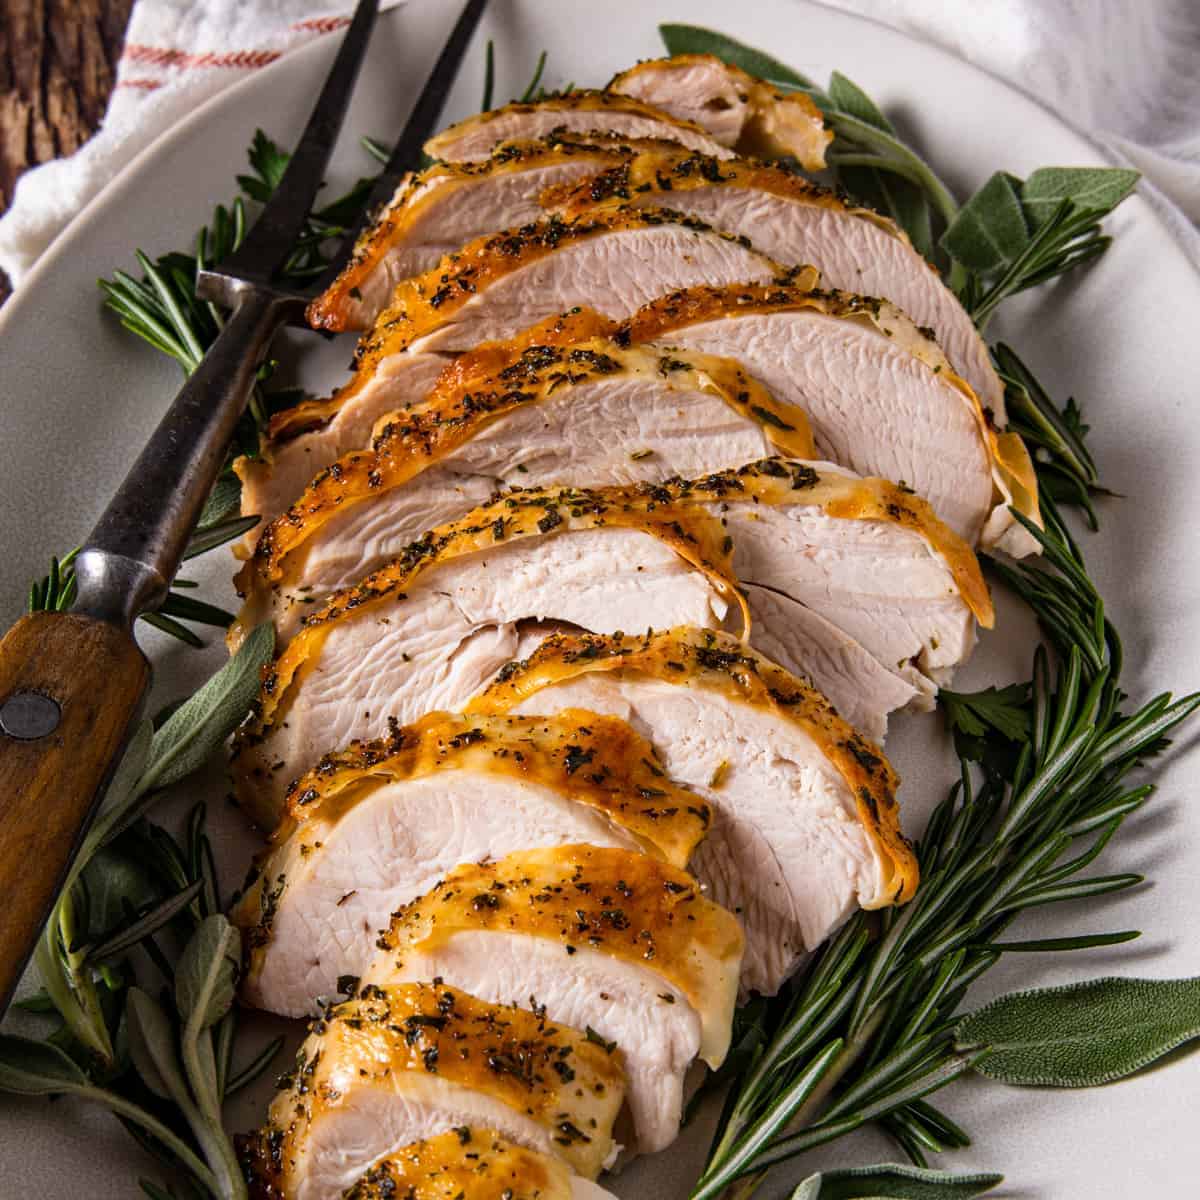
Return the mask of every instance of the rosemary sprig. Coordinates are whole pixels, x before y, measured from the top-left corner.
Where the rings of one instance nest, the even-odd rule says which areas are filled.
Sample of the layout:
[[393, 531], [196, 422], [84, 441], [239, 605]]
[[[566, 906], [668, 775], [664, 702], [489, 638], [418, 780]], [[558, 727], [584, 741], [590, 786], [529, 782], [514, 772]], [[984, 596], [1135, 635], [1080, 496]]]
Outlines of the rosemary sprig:
[[879, 919], [860, 913], [827, 946], [800, 987], [776, 1006], [771, 1035], [735, 1084], [704, 1174], [692, 1193], [693, 1200], [750, 1195], [766, 1169], [873, 1121], [881, 1123], [919, 1165], [927, 1154], [964, 1145], [967, 1135], [925, 1098], [972, 1068], [988, 1050], [956, 1047], [954, 1021], [968, 986], [1007, 953], [1033, 950], [1062, 951], [1114, 944], [1137, 935], [1126, 931], [1027, 942], [1001, 940], [1008, 927], [1025, 909], [1122, 891], [1142, 882], [1139, 874], [1089, 875], [1085, 872], [1128, 817], [1151, 797], [1152, 785], [1130, 785], [1129, 774], [1160, 751], [1168, 734], [1200, 707], [1200, 693], [1175, 701], [1164, 693], [1129, 715], [1122, 714], [1120, 641], [1079, 555], [1051, 508], [1046, 533], [1025, 522], [1044, 547], [1045, 566], [995, 566], [1038, 615], [1049, 643], [1038, 648], [1026, 699], [989, 693], [954, 697], [959, 714], [970, 713], [979, 728], [989, 719], [994, 733], [1019, 748], [1006, 771], [989, 764], [981, 773], [965, 758], [960, 781], [933, 814], [919, 848], [923, 881], [915, 899], [904, 910], [890, 910]]
[[1004, 383], [1010, 430], [1019, 433], [1036, 458], [1040, 490], [1058, 503], [1073, 505], [1081, 510], [1090, 529], [1094, 531], [1100, 526], [1093, 500], [1096, 495], [1115, 495], [1100, 483], [1098, 469], [1084, 441], [1089, 428], [1083, 421], [1081, 409], [1071, 397], [1061, 411], [1027, 366], [1010, 346], [999, 342], [991, 351], [997, 370]]
[[[197, 587], [193, 581], [177, 578], [162, 605], [155, 611], [141, 615], [143, 621], [198, 649], [204, 643], [183, 621], [226, 629], [234, 617], [226, 611], [185, 593]], [[62, 558], [52, 558], [48, 574], [31, 584], [28, 611], [65, 611], [73, 605], [78, 595], [74, 564], [80, 548], [76, 548]], [[226, 513], [198, 526], [189, 544], [185, 559], [193, 558], [238, 538], [258, 523], [258, 517], [242, 517]], [[215, 491], [213, 499], [221, 499]], [[206, 512], [214, 507], [210, 502]]]

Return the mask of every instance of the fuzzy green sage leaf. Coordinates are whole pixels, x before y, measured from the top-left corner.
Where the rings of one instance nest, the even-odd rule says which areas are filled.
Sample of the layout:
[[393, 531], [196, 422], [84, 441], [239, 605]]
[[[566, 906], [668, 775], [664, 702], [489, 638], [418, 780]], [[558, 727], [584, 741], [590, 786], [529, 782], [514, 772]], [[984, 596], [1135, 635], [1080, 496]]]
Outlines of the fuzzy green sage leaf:
[[130, 1056], [139, 1075], [148, 1088], [161, 1098], [186, 1096], [186, 1086], [178, 1067], [174, 1032], [170, 1020], [157, 1002], [140, 988], [131, 987], [128, 994], [126, 1012], [127, 1028]]
[[248, 636], [236, 655], [175, 712], [154, 735], [149, 766], [142, 781], [143, 792], [168, 786], [202, 766], [244, 718], [259, 689], [261, 667], [270, 660], [274, 646], [274, 627], [264, 622]]
[[1139, 174], [1133, 170], [1117, 168], [1084, 168], [1048, 167], [1035, 170], [1025, 182], [1021, 190], [1022, 207], [1035, 230], [1052, 217], [1063, 200], [1069, 200], [1079, 212], [1107, 213], [1127, 198], [1138, 182]]
[[221, 1019], [232, 1007], [241, 955], [240, 935], [222, 914], [213, 914], [200, 923], [184, 950], [176, 970], [175, 987], [176, 1004], [181, 1018], [189, 1027], [207, 1028]]
[[987, 1046], [991, 1052], [977, 1064], [976, 1071], [1009, 1084], [1064, 1087], [1093, 1087], [1128, 1076], [1182, 1045], [1200, 1037], [1200, 979], [1153, 980], [1107, 977], [1061, 987], [1022, 991], [1003, 996], [963, 1019], [956, 1027], [956, 1041], [960, 1048]]
[[0, 1035], [0, 1091], [28, 1095], [54, 1095], [87, 1086], [88, 1080], [81, 1068], [63, 1051], [51, 1043], [33, 1040], [11, 1035]]
[[803, 1181], [792, 1194], [791, 1200], [921, 1200], [963, 1200], [987, 1193], [1004, 1180], [1002, 1175], [989, 1173], [957, 1174], [900, 1164], [881, 1164], [869, 1166], [828, 1171], [816, 1174]]
[[941, 246], [951, 257], [973, 271], [988, 272], [1012, 262], [1028, 245], [1030, 233], [1020, 194], [1021, 180], [1005, 172], [996, 172], [960, 209], [955, 221], [947, 228], [941, 239]]

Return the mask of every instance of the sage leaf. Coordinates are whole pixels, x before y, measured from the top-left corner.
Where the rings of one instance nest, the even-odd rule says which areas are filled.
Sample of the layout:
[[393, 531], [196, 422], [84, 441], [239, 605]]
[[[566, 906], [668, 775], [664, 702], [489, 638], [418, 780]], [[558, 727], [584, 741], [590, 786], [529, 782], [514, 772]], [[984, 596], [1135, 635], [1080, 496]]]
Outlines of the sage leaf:
[[149, 758], [153, 734], [152, 724], [148, 721], [143, 721], [138, 726], [128, 741], [121, 759], [108, 786], [101, 811], [123, 807], [133, 794], [144, 772]]
[[1021, 180], [1004, 172], [996, 172], [960, 209], [956, 217], [942, 235], [939, 245], [953, 258], [967, 268], [981, 273], [995, 270], [1012, 262], [1026, 249], [1030, 240], [1030, 233], [1020, 194]]
[[895, 135], [895, 129], [875, 103], [865, 92], [840, 72], [834, 71], [831, 76], [828, 92], [829, 98], [838, 110], [856, 118], [886, 133]]
[[1069, 200], [1077, 211], [1093, 213], [1098, 217], [1111, 211], [1131, 193], [1140, 177], [1137, 171], [1119, 168], [1081, 168], [1049, 167], [1035, 170], [1021, 187], [1021, 200], [1025, 212], [1035, 230], [1051, 218], [1063, 200]]
[[186, 1086], [178, 1067], [176, 1035], [170, 1020], [159, 1004], [140, 988], [131, 987], [128, 994], [126, 1009], [126, 1019], [130, 1056], [139, 1075], [150, 1090], [163, 1099], [186, 1094]]
[[1002, 1175], [989, 1173], [957, 1174], [899, 1164], [881, 1164], [863, 1167], [834, 1170], [816, 1174], [803, 1181], [792, 1195], [791, 1200], [884, 1200], [889, 1197], [904, 1200], [963, 1200], [987, 1193], [1004, 1180]]
[[200, 923], [185, 948], [176, 969], [175, 994], [176, 1004], [181, 1020], [190, 1027], [203, 1030], [218, 1022], [229, 1010], [233, 1002], [241, 955], [240, 934], [222, 914], [213, 914]]
[[270, 660], [274, 647], [274, 627], [265, 621], [249, 635], [235, 656], [172, 715], [154, 735], [148, 768], [141, 784], [142, 792], [166, 787], [198, 769], [246, 716], [259, 690], [261, 668]]
[[776, 59], [725, 35], [700, 27], [684, 24], [660, 24], [659, 32], [669, 54], [710, 54], [765, 80], [807, 89], [813, 86], [808, 79]]
[[237, 477], [231, 472], [220, 477], [209, 494], [197, 523], [197, 532], [224, 520], [237, 517], [240, 507], [241, 485]]
[[50, 1095], [71, 1091], [78, 1087], [87, 1086], [88, 1080], [81, 1068], [63, 1051], [51, 1043], [10, 1035], [0, 1035], [0, 1091], [28, 1095]]
[[1093, 1087], [1130, 1075], [1200, 1035], [1200, 979], [1153, 980], [1107, 977], [1060, 987], [1022, 991], [1003, 996], [958, 1023], [955, 1033], [958, 1046], [986, 1046], [991, 1050], [974, 1068], [987, 1076], [1010, 1084], [1064, 1087]]

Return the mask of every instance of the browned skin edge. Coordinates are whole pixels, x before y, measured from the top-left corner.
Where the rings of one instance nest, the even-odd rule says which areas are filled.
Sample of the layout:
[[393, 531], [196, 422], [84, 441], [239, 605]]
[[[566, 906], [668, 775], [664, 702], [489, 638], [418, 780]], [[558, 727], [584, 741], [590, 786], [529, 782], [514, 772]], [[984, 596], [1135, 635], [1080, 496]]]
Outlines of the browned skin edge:
[[888, 883], [893, 903], [904, 903], [914, 894], [918, 880], [918, 861], [901, 831], [896, 795], [900, 780], [881, 749], [841, 718], [826, 698], [809, 684], [743, 644], [737, 637], [723, 632], [682, 628], [637, 636], [555, 635], [543, 642], [530, 658], [507, 665], [488, 688], [466, 706], [469, 713], [505, 714], [545, 687], [591, 671], [650, 676], [676, 685], [709, 688], [772, 713], [805, 731], [840, 773], [855, 800], [859, 819], [892, 869]]
[[256, 543], [254, 552], [235, 580], [240, 596], [266, 589], [286, 576], [288, 555], [314, 537], [330, 521], [358, 503], [371, 502], [404, 485], [467, 443], [489, 424], [520, 408], [573, 396], [575, 387], [608, 376], [634, 374], [661, 380], [661, 387], [681, 386], [714, 394], [747, 420], [758, 424], [779, 452], [801, 460], [815, 457], [815, 447], [805, 413], [793, 405], [780, 403], [762, 385], [748, 376], [736, 361], [690, 351], [668, 355], [595, 337], [570, 344], [526, 345], [516, 357], [489, 375], [475, 372], [455, 372], [445, 373], [419, 410], [396, 413], [377, 429], [372, 447], [346, 454], [317, 475], [293, 505], [267, 526]]
[[374, 1163], [356, 1184], [344, 1193], [343, 1200], [497, 1200], [502, 1196], [510, 1200], [572, 1200], [568, 1171], [553, 1159], [508, 1141], [494, 1130], [462, 1127], [406, 1147]]
[[714, 982], [708, 974], [716, 961], [737, 972], [745, 942], [741, 928], [733, 914], [704, 897], [697, 881], [686, 871], [635, 852], [611, 847], [560, 846], [510, 854], [496, 862], [465, 864], [452, 871], [428, 893], [398, 910], [377, 944], [401, 967], [407, 950], [428, 947], [457, 932], [469, 929], [512, 932], [559, 941], [570, 954], [582, 947], [598, 950], [610, 958], [654, 970], [684, 994], [698, 1013], [704, 1012], [706, 995]]
[[[360, 1063], [360, 1087], [410, 1073], [433, 1075], [486, 1094], [556, 1131], [551, 1136], [568, 1162], [591, 1141], [609, 1142], [608, 1130], [595, 1130], [590, 1138], [555, 1126], [570, 1118], [575, 1096], [602, 1107], [618, 1107], [624, 1091], [624, 1072], [620, 1056], [590, 1042], [584, 1034], [520, 1008], [487, 1004], [449, 986], [421, 983], [381, 987], [369, 985], [313, 1022], [292, 1072], [282, 1079], [265, 1127], [239, 1141], [239, 1154], [260, 1196], [287, 1197], [291, 1192], [298, 1149], [310, 1124], [347, 1100], [347, 1094], [330, 1086], [327, 1078], [334, 1066]], [[553, 1069], [553, 1063], [567, 1057], [576, 1070], [573, 1081]]]

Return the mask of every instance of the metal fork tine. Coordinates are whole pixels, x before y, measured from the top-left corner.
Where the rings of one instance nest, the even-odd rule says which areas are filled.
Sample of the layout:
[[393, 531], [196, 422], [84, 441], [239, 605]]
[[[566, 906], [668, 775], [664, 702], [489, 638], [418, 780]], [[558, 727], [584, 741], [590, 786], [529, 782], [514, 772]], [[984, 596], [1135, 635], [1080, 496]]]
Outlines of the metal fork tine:
[[359, 0], [352, 20], [302, 136], [293, 153], [281, 181], [238, 249], [210, 273], [266, 283], [285, 261], [302, 229], [322, 182], [330, 155], [337, 139], [378, 12], [378, 0]]
[[382, 173], [377, 179], [358, 219], [343, 240], [329, 267], [314, 289], [314, 294], [320, 294], [333, 282], [352, 254], [358, 237], [377, 211], [391, 199], [401, 179], [418, 165], [424, 144], [436, 129], [446, 100], [487, 4], [487, 0], [468, 0], [427, 81]]

